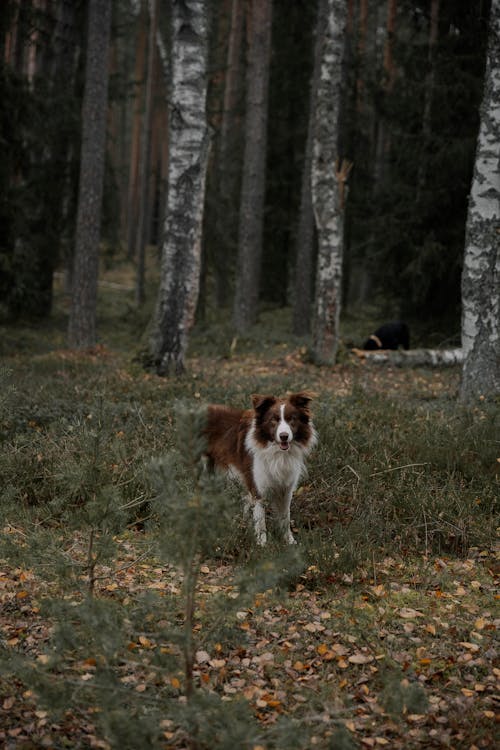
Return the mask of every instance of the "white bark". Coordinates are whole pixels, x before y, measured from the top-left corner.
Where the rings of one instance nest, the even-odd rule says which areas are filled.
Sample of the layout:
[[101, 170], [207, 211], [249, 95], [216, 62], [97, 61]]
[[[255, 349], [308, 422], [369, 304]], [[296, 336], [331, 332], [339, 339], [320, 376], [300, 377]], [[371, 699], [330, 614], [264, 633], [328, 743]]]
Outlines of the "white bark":
[[492, 0], [484, 90], [474, 172], [469, 201], [462, 282], [462, 344], [465, 356], [460, 397], [465, 403], [481, 396], [494, 396], [500, 394], [500, 0]]
[[209, 139], [206, 116], [208, 14], [209, 0], [176, 0], [172, 4], [171, 82], [169, 104], [169, 159], [167, 200], [164, 241], [162, 251], [161, 278], [150, 348], [152, 362], [158, 374], [183, 371], [189, 332], [192, 326], [198, 297], [201, 256], [201, 233]]
[[318, 251], [313, 344], [313, 358], [317, 364], [334, 364], [338, 347], [341, 295], [343, 242], [343, 208], [336, 173], [336, 162], [338, 158], [338, 132], [341, 92], [341, 79], [346, 19], [346, 0], [321, 0], [318, 31], [323, 38], [320, 68], [314, 105], [315, 111], [311, 181], [313, 208], [318, 238]]
[[462, 348], [456, 348], [447, 350], [429, 349], [399, 350], [395, 351], [391, 350], [369, 351], [353, 349], [353, 353], [366, 362], [372, 364], [387, 364], [395, 366], [407, 366], [411, 367], [426, 366], [437, 366], [441, 367], [462, 364], [464, 360], [464, 354]]

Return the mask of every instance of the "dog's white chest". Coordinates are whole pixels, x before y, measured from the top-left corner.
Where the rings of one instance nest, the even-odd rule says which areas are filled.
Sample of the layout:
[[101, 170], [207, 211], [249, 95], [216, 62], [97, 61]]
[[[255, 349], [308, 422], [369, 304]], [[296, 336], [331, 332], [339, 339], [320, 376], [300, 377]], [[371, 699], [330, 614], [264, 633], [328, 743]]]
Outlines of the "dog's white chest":
[[295, 489], [301, 474], [303, 466], [303, 462], [293, 447], [287, 452], [277, 450], [273, 445], [271, 448], [256, 451], [253, 456], [253, 474], [255, 483], [258, 490], [263, 495], [270, 491], [287, 491]]

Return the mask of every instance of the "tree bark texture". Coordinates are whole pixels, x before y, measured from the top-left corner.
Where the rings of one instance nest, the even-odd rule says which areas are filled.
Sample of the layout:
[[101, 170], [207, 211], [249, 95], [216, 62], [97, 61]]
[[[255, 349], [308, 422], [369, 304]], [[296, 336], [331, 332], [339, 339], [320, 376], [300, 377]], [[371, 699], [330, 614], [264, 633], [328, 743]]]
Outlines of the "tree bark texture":
[[419, 367], [423, 366], [444, 367], [462, 364], [464, 360], [464, 354], [461, 348], [443, 350], [437, 349], [414, 349], [406, 351], [402, 350], [394, 351], [390, 350], [374, 351], [369, 351], [357, 349], [352, 350], [354, 354], [364, 361], [371, 364], [386, 364], [401, 367]]
[[320, 68], [315, 99], [315, 116], [311, 178], [313, 207], [318, 237], [318, 252], [315, 303], [315, 318], [313, 336], [313, 359], [318, 364], [334, 364], [338, 347], [341, 298], [343, 242], [343, 218], [344, 210], [341, 192], [341, 185], [336, 176], [336, 163], [338, 156], [338, 127], [340, 110], [342, 61], [346, 21], [346, 0], [321, 0], [318, 31], [323, 37]]
[[96, 344], [96, 310], [101, 211], [104, 178], [108, 92], [108, 64], [111, 12], [111, 0], [90, 0], [88, 8], [88, 37], [86, 55], [85, 86], [82, 110], [82, 137], [78, 204], [70, 315], [69, 320], [69, 345], [74, 348], [86, 348]]
[[232, 264], [235, 255], [239, 189], [239, 162], [237, 152], [240, 141], [241, 91], [244, 87], [244, 74], [241, 55], [244, 21], [244, 0], [231, 0], [231, 19], [227, 52], [222, 117], [219, 140], [218, 169], [219, 203], [216, 219], [216, 245], [214, 252], [216, 302], [218, 307], [227, 307], [230, 303], [231, 276], [233, 271]]
[[165, 233], [163, 242], [160, 284], [150, 344], [151, 359], [158, 374], [183, 373], [189, 331], [193, 324], [199, 289], [202, 219], [209, 140], [205, 109], [207, 82], [208, 0], [176, 0], [172, 5], [171, 76], [169, 126], [169, 159]]
[[146, 28], [146, 0], [141, 0], [140, 11], [138, 15], [138, 24], [139, 28], [135, 48], [134, 85], [134, 105], [132, 109], [132, 127], [130, 151], [127, 202], [127, 246], [128, 258], [133, 259], [136, 246], [137, 224], [138, 182], [141, 139], [141, 117], [143, 106], [142, 100], [145, 77], [145, 62], [147, 33]]
[[311, 177], [313, 142], [313, 132], [315, 120], [314, 97], [317, 87], [321, 61], [320, 54], [322, 49], [319, 24], [317, 24], [315, 45], [314, 64], [310, 88], [311, 92], [307, 135], [301, 183], [301, 195], [299, 221], [296, 245], [293, 320], [293, 331], [295, 335], [307, 335], [310, 331], [311, 317], [313, 262], [314, 234], [314, 218], [311, 191]]
[[462, 401], [469, 402], [481, 396], [487, 397], [500, 394], [500, 0], [492, 0], [484, 91], [480, 114], [480, 124], [473, 177], [469, 201], [462, 282], [462, 344], [465, 356], [460, 396]]
[[151, 0], [149, 10], [149, 26], [146, 81], [145, 86], [145, 109], [143, 119], [140, 160], [139, 167], [139, 189], [138, 214], [136, 234], [136, 259], [137, 263], [136, 286], [136, 303], [141, 306], [145, 300], [145, 265], [146, 247], [149, 237], [149, 214], [151, 159], [151, 140], [153, 106], [154, 67], [158, 21], [158, 12], [159, 0]]
[[248, 21], [249, 47], [246, 85], [245, 144], [239, 222], [237, 272], [233, 316], [233, 323], [238, 333], [243, 333], [256, 321], [262, 251], [262, 241], [265, 186], [269, 69], [271, 42], [272, 4], [271, 0], [251, 0]]

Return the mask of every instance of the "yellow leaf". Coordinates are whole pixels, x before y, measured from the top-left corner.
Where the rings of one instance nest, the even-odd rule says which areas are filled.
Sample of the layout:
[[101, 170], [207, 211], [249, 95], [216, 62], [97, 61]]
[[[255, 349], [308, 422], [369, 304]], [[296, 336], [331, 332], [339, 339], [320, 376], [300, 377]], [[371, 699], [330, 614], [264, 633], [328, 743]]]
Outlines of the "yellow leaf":
[[171, 686], [175, 689], [180, 689], [181, 685], [179, 679], [175, 677], [171, 677], [173, 678], [170, 678], [170, 682]]
[[324, 643], [320, 644], [319, 644], [316, 650], [317, 650], [318, 654], [322, 656], [326, 654], [329, 650], [327, 645]]

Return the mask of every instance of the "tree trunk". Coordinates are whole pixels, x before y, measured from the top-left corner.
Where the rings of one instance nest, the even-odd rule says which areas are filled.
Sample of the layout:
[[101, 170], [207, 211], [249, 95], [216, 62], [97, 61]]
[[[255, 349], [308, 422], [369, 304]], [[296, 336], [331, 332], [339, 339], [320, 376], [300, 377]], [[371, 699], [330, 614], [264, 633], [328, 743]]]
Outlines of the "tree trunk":
[[111, 14], [111, 0], [90, 0], [88, 11], [88, 35], [86, 55], [85, 87], [82, 110], [82, 136], [79, 190], [69, 329], [69, 346], [76, 348], [92, 347], [96, 342], [96, 308], [101, 209], [104, 177], [108, 91], [108, 60]]
[[216, 244], [214, 251], [215, 294], [217, 307], [225, 307], [229, 304], [231, 265], [230, 260], [234, 259], [234, 249], [236, 244], [238, 193], [238, 161], [236, 157], [237, 146], [240, 137], [239, 114], [243, 72], [241, 62], [241, 51], [243, 35], [243, 0], [232, 0], [231, 23], [229, 34], [222, 117], [219, 145], [218, 162], [218, 173], [219, 207], [217, 211]]
[[355, 355], [365, 362], [372, 364], [385, 364], [402, 367], [403, 366], [413, 367], [428, 366], [451, 366], [463, 363], [464, 359], [463, 349], [459, 348], [445, 350], [433, 349], [414, 349], [407, 351], [400, 350], [396, 351], [389, 350], [373, 351], [369, 351], [357, 349], [352, 350]]
[[150, 345], [150, 356], [157, 373], [163, 375], [184, 372], [189, 330], [193, 324], [199, 288], [202, 218], [209, 139], [205, 111], [207, 78], [208, 0], [192, 0], [188, 3], [177, 1], [172, 6], [171, 75], [169, 130], [169, 161], [165, 235], [163, 244], [160, 285]]
[[136, 257], [137, 263], [136, 286], [136, 302], [139, 306], [143, 304], [145, 299], [145, 257], [146, 247], [149, 237], [150, 222], [149, 207], [150, 190], [152, 113], [153, 109], [154, 64], [156, 45], [156, 36], [158, 24], [158, 0], [150, 0], [147, 68], [145, 87], [146, 91], [145, 107], [142, 130], [141, 153], [139, 167], [139, 189], [138, 214], [136, 234]]
[[145, 55], [147, 34], [146, 29], [147, 10], [145, 4], [147, 0], [142, 0], [138, 20], [139, 28], [135, 53], [134, 88], [134, 101], [132, 117], [132, 128], [129, 163], [127, 206], [127, 252], [129, 259], [133, 258], [137, 240], [137, 214], [138, 192], [138, 179], [140, 155], [141, 129], [142, 97], [145, 72]]
[[500, 0], [493, 0], [490, 13], [490, 24], [484, 92], [480, 115], [480, 124], [466, 229], [465, 250], [462, 280], [462, 345], [465, 353], [460, 398], [464, 402], [470, 402], [482, 396], [489, 397], [500, 394], [500, 197]]
[[335, 362], [338, 345], [342, 276], [344, 193], [344, 177], [336, 174], [338, 155], [338, 128], [340, 108], [342, 59], [346, 19], [346, 0], [321, 0], [318, 31], [323, 37], [319, 79], [315, 99], [315, 120], [313, 142], [312, 183], [312, 201], [318, 237], [318, 251], [313, 348], [313, 359], [318, 364], [331, 364]]
[[314, 218], [311, 191], [311, 177], [314, 124], [315, 120], [314, 99], [317, 88], [321, 60], [320, 55], [322, 48], [319, 24], [317, 24], [315, 45], [314, 64], [310, 90], [309, 118], [301, 184], [301, 196], [299, 220], [296, 245], [293, 321], [293, 333], [300, 336], [309, 334], [311, 322], [312, 281], [314, 239]]
[[239, 223], [237, 271], [233, 316], [234, 326], [239, 333], [245, 332], [255, 321], [257, 313], [262, 247], [267, 131], [269, 68], [271, 44], [272, 6], [271, 0], [252, 0], [249, 18], [249, 54], [247, 70], [246, 114], [245, 119], [245, 145]]
[[416, 202], [420, 203], [426, 187], [428, 166], [431, 160], [429, 149], [432, 133], [432, 105], [434, 94], [436, 73], [435, 69], [436, 65], [436, 50], [439, 34], [439, 20], [440, 0], [432, 0], [431, 5], [431, 10], [429, 34], [428, 63], [428, 70], [425, 81], [425, 94], [424, 109], [422, 123], [422, 143], [421, 154], [418, 166], [417, 185]]

